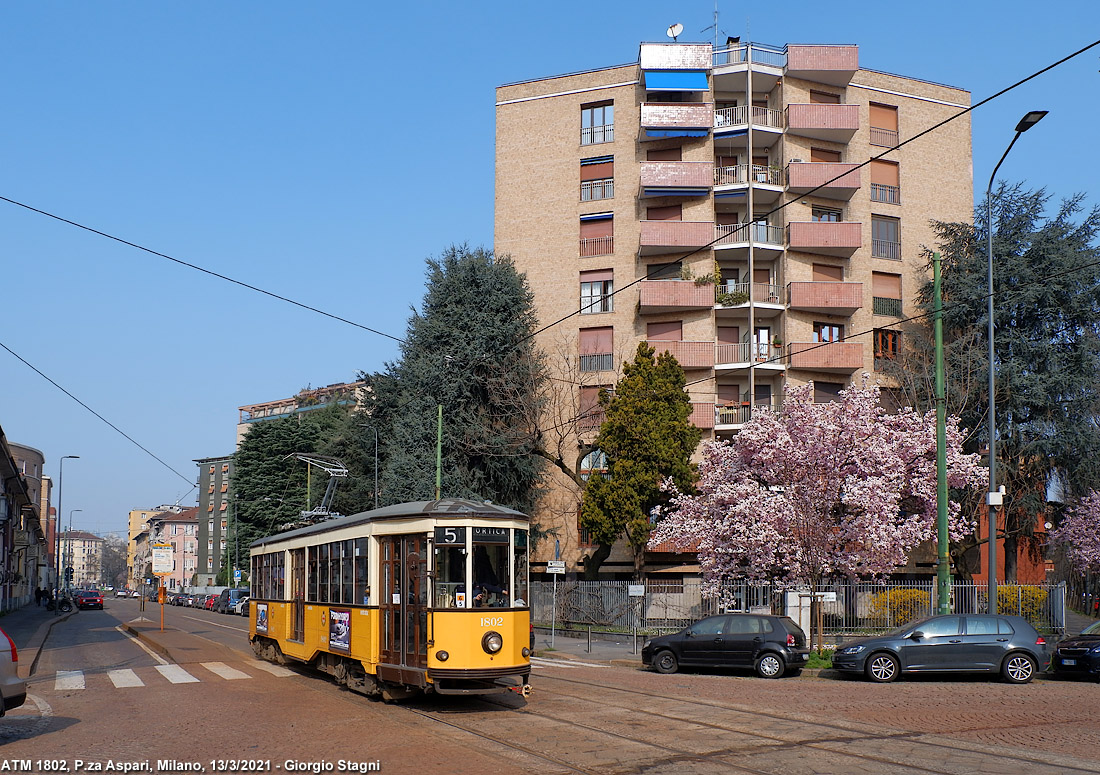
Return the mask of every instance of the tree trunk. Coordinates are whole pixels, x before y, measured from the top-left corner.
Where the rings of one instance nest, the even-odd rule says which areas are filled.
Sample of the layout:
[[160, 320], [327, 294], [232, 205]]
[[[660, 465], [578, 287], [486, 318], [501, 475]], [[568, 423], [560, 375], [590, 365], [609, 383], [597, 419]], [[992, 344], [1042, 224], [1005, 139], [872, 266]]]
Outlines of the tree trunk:
[[635, 583], [643, 583], [645, 578], [646, 562], [646, 545], [639, 547], [632, 547], [633, 551], [634, 568], [633, 573], [633, 579]]
[[1003, 543], [1005, 557], [1004, 560], [1003, 577], [1006, 582], [1015, 584], [1017, 580], [1018, 558], [1018, 546], [1019, 540], [1016, 535], [1009, 534], [1005, 536]]
[[602, 564], [610, 555], [612, 548], [611, 544], [602, 544], [597, 545], [596, 550], [585, 559], [584, 568], [584, 579], [587, 581], [593, 581], [598, 580], [599, 571]]

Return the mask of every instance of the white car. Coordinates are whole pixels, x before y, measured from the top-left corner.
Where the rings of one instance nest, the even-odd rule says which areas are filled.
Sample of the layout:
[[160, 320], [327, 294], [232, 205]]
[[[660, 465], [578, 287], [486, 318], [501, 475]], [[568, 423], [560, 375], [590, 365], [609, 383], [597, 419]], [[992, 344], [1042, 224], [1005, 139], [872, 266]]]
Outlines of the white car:
[[22, 706], [26, 699], [26, 683], [18, 675], [18, 657], [16, 645], [7, 634], [0, 630], [0, 643], [6, 640], [7, 646], [0, 649], [0, 716], [4, 715], [6, 711]]
[[242, 597], [233, 607], [233, 611], [238, 615], [248, 616], [250, 597]]

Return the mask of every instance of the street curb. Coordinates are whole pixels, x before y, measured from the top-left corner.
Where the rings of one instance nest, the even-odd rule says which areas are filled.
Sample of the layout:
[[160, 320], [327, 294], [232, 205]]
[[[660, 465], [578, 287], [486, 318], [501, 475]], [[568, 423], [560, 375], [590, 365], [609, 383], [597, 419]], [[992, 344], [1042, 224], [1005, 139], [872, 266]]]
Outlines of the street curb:
[[33, 652], [25, 676], [23, 665], [26, 660], [20, 660], [20, 667], [18, 671], [20, 677], [25, 679], [35, 675], [44, 644], [50, 632], [55, 625], [70, 618], [78, 612], [75, 608], [71, 612], [51, 616], [48, 620], [41, 623], [35, 631], [24, 648], [19, 651], [24, 653]]
[[123, 622], [121, 626], [123, 630], [147, 646], [153, 651], [170, 660], [175, 661], [172, 657], [168, 648], [153, 638], [149, 637], [145, 632], [133, 626], [127, 622]]

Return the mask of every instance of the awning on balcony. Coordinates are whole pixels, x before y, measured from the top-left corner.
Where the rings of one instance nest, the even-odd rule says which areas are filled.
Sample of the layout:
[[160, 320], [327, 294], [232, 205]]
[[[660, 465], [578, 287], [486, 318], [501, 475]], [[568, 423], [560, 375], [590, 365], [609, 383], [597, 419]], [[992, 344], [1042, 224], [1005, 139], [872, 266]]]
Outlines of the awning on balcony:
[[719, 199], [725, 200], [730, 199], [743, 199], [748, 197], [744, 190], [735, 190], [733, 191], [715, 191], [714, 196], [716, 200]]
[[645, 131], [647, 137], [654, 138], [693, 137], [706, 137], [709, 133], [710, 129], [653, 129], [647, 128]]
[[608, 220], [613, 218], [613, 213], [609, 212], [602, 212], [600, 213], [583, 214], [579, 216], [581, 221], [587, 221]]
[[676, 71], [646, 71], [644, 75], [646, 89], [650, 91], [672, 91], [705, 92], [709, 90], [706, 71], [698, 70], [680, 70]]
[[710, 192], [710, 188], [680, 187], [647, 187], [642, 190], [645, 197], [680, 196], [688, 197], [695, 196], [707, 196]]

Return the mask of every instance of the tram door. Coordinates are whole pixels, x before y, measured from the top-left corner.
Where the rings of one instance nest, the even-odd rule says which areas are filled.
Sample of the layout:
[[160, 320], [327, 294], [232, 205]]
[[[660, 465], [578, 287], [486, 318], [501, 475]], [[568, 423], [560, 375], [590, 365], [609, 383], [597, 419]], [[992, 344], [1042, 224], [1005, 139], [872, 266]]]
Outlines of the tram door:
[[380, 541], [382, 594], [380, 602], [381, 626], [381, 659], [384, 663], [426, 668], [427, 639], [426, 535], [383, 536]]
[[289, 640], [304, 642], [305, 610], [305, 548], [290, 550], [292, 606], [292, 632]]

